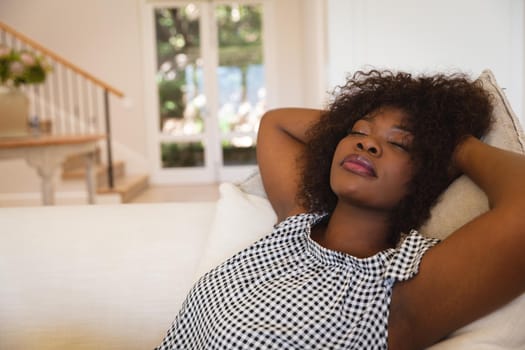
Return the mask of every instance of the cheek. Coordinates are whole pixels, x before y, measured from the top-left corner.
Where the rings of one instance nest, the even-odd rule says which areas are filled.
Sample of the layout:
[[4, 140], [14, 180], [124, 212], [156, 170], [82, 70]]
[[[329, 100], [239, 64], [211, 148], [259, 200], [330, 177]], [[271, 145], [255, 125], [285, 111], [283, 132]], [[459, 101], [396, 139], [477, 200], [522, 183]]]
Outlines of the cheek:
[[336, 173], [338, 169], [338, 162], [335, 157], [332, 159], [331, 168], [330, 166], [329, 181], [330, 187], [333, 191], [334, 189], [334, 178]]
[[345, 174], [342, 170], [340, 163], [342, 159], [341, 156], [344, 152], [337, 152], [341, 150], [339, 146], [335, 152], [332, 158], [331, 163], [329, 177], [329, 185], [331, 190], [335, 193], [341, 190], [346, 186], [348, 186], [348, 181], [347, 183]]
[[332, 156], [331, 162], [330, 173], [332, 173], [335, 167], [336, 168], [338, 166], [342, 159], [341, 153], [342, 155], [343, 153], [344, 145], [342, 141], [337, 145], [337, 146]]
[[405, 190], [406, 190], [408, 185], [412, 179], [414, 174], [414, 167], [412, 162], [410, 161], [406, 161], [404, 162], [400, 162], [399, 166], [396, 168], [395, 173], [396, 182], [397, 182], [402, 186], [399, 186]]
[[412, 179], [413, 173], [413, 167], [411, 162], [401, 162], [395, 168], [391, 168], [388, 176], [388, 180], [383, 183], [383, 190], [382, 192], [383, 196], [384, 204], [386, 208], [392, 208], [396, 206], [408, 193], [409, 185]]

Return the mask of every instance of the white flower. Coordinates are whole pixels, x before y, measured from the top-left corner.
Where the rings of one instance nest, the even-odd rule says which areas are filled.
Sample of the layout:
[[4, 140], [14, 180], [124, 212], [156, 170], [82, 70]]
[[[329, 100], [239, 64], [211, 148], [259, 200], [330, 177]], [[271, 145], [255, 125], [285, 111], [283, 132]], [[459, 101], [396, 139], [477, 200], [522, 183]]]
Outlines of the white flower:
[[36, 61], [35, 57], [29, 53], [25, 52], [20, 54], [20, 60], [27, 66], [31, 66], [35, 65]]
[[25, 49], [19, 51], [8, 47], [4, 45], [0, 45], [0, 85], [14, 86], [17, 87], [26, 84], [36, 84], [44, 82], [46, 77], [47, 72], [52, 70], [50, 65], [46, 62], [44, 58], [36, 54]]

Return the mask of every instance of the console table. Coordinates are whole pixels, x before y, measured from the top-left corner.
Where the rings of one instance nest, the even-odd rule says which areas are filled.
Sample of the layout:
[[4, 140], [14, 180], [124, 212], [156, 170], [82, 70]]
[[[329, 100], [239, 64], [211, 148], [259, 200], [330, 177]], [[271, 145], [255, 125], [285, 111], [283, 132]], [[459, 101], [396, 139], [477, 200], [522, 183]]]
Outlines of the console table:
[[85, 178], [88, 197], [88, 203], [94, 204], [95, 200], [95, 176], [94, 171], [95, 153], [99, 141], [105, 137], [104, 135], [40, 135], [33, 136], [10, 138], [0, 138], [0, 159], [15, 158], [24, 158], [28, 164], [36, 170], [41, 179], [42, 203], [45, 205], [54, 205], [54, 191], [53, 176], [56, 170], [65, 160], [69, 156], [77, 154], [85, 154], [86, 177]]

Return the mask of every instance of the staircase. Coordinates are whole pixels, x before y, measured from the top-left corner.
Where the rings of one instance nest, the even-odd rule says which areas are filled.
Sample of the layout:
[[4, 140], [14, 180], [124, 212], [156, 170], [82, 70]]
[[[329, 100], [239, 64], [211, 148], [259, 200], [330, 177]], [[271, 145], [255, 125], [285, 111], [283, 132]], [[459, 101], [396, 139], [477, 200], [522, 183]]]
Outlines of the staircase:
[[[97, 186], [97, 195], [100, 196], [118, 194], [121, 203], [129, 203], [138, 195], [148, 188], [149, 184], [149, 179], [147, 175], [126, 175], [125, 162], [121, 161], [113, 161], [113, 171], [114, 183], [112, 189], [108, 185], [108, 166], [103, 163], [100, 148], [99, 148], [96, 154], [95, 159], [96, 166], [95, 169], [95, 179]], [[83, 156], [71, 156], [62, 164], [62, 181], [82, 181], [85, 177], [85, 168]]]
[[[59, 135], [67, 135], [71, 137], [94, 134], [98, 135], [103, 134], [106, 139], [98, 146], [104, 148], [105, 158], [103, 162], [100, 150], [97, 156], [97, 180], [98, 194], [119, 194], [122, 203], [128, 202], [148, 187], [148, 175], [126, 175], [124, 161], [113, 161], [110, 109], [110, 99], [125, 97], [122, 92], [80, 68], [71, 62], [10, 27], [4, 23], [0, 21], [0, 44], [18, 50], [26, 50], [34, 52], [44, 58], [49, 64], [52, 69], [44, 83], [20, 88], [30, 100], [30, 114], [40, 119], [38, 124], [47, 126], [44, 132]], [[66, 181], [84, 178], [84, 160], [80, 157], [73, 156], [64, 163], [62, 179]]]

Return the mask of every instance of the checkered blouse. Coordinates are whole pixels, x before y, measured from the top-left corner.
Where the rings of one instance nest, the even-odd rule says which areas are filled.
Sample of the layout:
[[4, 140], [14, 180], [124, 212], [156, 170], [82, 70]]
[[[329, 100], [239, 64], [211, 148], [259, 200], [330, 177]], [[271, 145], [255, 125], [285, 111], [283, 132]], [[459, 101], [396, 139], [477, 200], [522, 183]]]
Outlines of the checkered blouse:
[[387, 325], [392, 288], [395, 282], [408, 279], [417, 273], [420, 260], [427, 249], [436, 244], [437, 240], [425, 238], [415, 231], [411, 232], [398, 247], [383, 251], [371, 257], [361, 259], [339, 252], [325, 249], [310, 238], [310, 227], [322, 218], [314, 214], [301, 214], [289, 218], [277, 225], [272, 233], [234, 256], [202, 277], [191, 290], [172, 326], [158, 350], [181, 349], [387, 349]]

